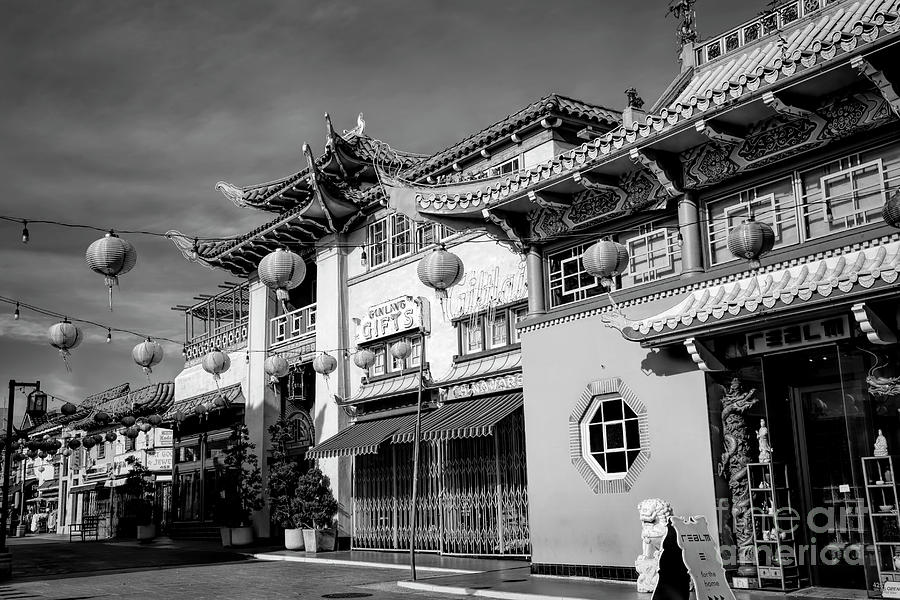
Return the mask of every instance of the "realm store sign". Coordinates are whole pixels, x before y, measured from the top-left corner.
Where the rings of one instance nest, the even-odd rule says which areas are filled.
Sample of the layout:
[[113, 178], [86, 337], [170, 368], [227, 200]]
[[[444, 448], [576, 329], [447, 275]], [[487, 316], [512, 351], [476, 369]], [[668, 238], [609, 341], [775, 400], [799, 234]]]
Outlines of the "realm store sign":
[[411, 296], [403, 296], [373, 306], [369, 308], [365, 317], [358, 320], [356, 330], [356, 344], [364, 343], [412, 330], [424, 329], [426, 333], [429, 328], [429, 313], [427, 300], [421, 298], [417, 300]]
[[815, 345], [846, 338], [850, 336], [850, 330], [848, 318], [844, 315], [760, 331], [746, 334], [746, 342], [747, 354], [751, 355]]

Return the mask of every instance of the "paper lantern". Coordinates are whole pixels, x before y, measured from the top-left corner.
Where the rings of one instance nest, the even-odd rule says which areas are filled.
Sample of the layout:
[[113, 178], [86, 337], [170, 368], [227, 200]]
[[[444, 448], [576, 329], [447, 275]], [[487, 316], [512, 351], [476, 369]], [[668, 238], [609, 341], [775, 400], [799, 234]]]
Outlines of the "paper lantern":
[[367, 370], [374, 365], [376, 358], [375, 354], [371, 350], [365, 349], [359, 349], [354, 355], [353, 359], [356, 366], [363, 370]]
[[37, 456], [42, 459], [47, 457], [48, 453], [44, 450], [40, 450], [37, 452]]
[[266, 358], [264, 362], [264, 369], [269, 378], [270, 381], [273, 385], [278, 383], [279, 379], [287, 375], [290, 368], [288, 361], [282, 356], [278, 355], [274, 355]]
[[760, 264], [760, 257], [773, 249], [775, 242], [775, 234], [771, 226], [766, 223], [756, 221], [752, 216], [729, 232], [727, 240], [727, 247], [734, 256], [749, 260], [751, 268], [758, 268]]
[[82, 445], [81, 440], [80, 440], [76, 438], [69, 440], [67, 443], [68, 448], [72, 449], [73, 450], [77, 449]]
[[67, 371], [71, 371], [68, 360], [71, 354], [70, 351], [78, 346], [81, 342], [83, 338], [80, 329], [65, 319], [64, 320], [51, 326], [48, 332], [49, 342], [53, 347], [58, 349], [64, 361]]
[[154, 427], [158, 427], [163, 421], [162, 416], [155, 414], [151, 414], [147, 419], [150, 424]]
[[124, 430], [124, 435], [130, 439], [134, 439], [138, 436], [139, 432], [139, 430], [135, 427], [129, 427]]
[[412, 347], [408, 342], [404, 341], [399, 341], [391, 346], [390, 351], [391, 355], [396, 358], [400, 360], [406, 360], [410, 355], [412, 351]]
[[225, 408], [227, 405], [225, 398], [221, 396], [217, 396], [212, 402], [213, 407], [219, 409]]
[[136, 421], [135, 417], [131, 415], [126, 415], [120, 418], [120, 424], [124, 427], [130, 427], [134, 425]]
[[109, 309], [112, 310], [112, 289], [114, 285], [118, 287], [118, 276], [128, 272], [136, 265], [137, 255], [135, 249], [130, 243], [116, 236], [111, 230], [105, 237], [95, 241], [88, 248], [85, 255], [86, 262], [91, 270], [104, 276], [104, 280], [108, 288], [109, 300]]
[[231, 362], [229, 356], [220, 350], [216, 349], [204, 355], [202, 362], [202, 368], [208, 373], [212, 374], [217, 382], [220, 378], [220, 374], [226, 372], [230, 368]]
[[158, 343], [149, 339], [135, 346], [132, 352], [133, 359], [138, 366], [141, 366], [149, 381], [149, 375], [152, 371], [152, 367], [158, 364], [162, 361], [164, 354], [162, 346]]
[[112, 419], [110, 415], [104, 411], [100, 411], [95, 414], [94, 419], [98, 424], [104, 425], [108, 424]]
[[295, 253], [285, 249], [279, 248], [262, 258], [258, 266], [258, 273], [260, 281], [269, 288], [275, 290], [277, 299], [282, 302], [287, 310], [287, 302], [289, 298], [289, 290], [296, 288], [303, 282], [306, 272], [306, 265], [302, 258]]
[[65, 402], [60, 409], [61, 414], [64, 416], [73, 416], [77, 411], [77, 406], [70, 402]]
[[62, 454], [67, 457], [72, 455], [73, 451], [71, 449], [67, 448], [64, 450], [63, 450]]
[[138, 426], [141, 432], [146, 433], [150, 432], [152, 430], [152, 426], [151, 424], [147, 422], [143, 422]]
[[198, 415], [202, 416], [204, 414], [208, 411], [208, 409], [206, 405], [202, 403], [198, 404], [194, 407], [194, 412]]
[[185, 420], [186, 416], [184, 412], [184, 411], [180, 410], [180, 409], [175, 412], [174, 416], [174, 420], [179, 423], [183, 422]]
[[314, 371], [326, 377], [336, 369], [337, 365], [336, 359], [327, 353], [322, 353], [315, 357], [312, 364]]
[[99, 444], [104, 442], [104, 436], [100, 434], [96, 434], [92, 436], [96, 444]]
[[442, 304], [446, 298], [448, 289], [459, 282], [464, 277], [464, 266], [461, 259], [453, 253], [446, 250], [445, 245], [441, 244], [419, 261], [417, 268], [418, 277], [422, 283], [435, 291]]
[[899, 190], [892, 193], [885, 203], [882, 209], [882, 216], [885, 222], [892, 227], [896, 228], [900, 228], [900, 190]]
[[110, 442], [114, 442], [117, 438], [117, 434], [113, 431], [110, 431], [105, 434], [105, 437], [106, 441]]
[[90, 449], [96, 445], [96, 441], [94, 440], [93, 436], [88, 436], [83, 439], [82, 444], [85, 448], [89, 450]]
[[609, 240], [601, 240], [588, 248], [582, 255], [582, 264], [586, 272], [594, 277], [599, 278], [602, 286], [606, 288], [612, 287], [613, 278], [623, 273], [629, 262], [629, 254], [625, 245]]

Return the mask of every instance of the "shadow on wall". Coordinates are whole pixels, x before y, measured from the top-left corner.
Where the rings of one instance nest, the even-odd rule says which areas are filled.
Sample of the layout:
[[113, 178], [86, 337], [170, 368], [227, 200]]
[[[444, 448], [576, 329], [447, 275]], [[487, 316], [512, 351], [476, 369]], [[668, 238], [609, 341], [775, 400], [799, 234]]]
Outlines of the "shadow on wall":
[[677, 375], [698, 370], [697, 366], [690, 358], [688, 354], [687, 349], [680, 345], [671, 347], [659, 348], [650, 349], [641, 363], [641, 368], [645, 375], [670, 376]]

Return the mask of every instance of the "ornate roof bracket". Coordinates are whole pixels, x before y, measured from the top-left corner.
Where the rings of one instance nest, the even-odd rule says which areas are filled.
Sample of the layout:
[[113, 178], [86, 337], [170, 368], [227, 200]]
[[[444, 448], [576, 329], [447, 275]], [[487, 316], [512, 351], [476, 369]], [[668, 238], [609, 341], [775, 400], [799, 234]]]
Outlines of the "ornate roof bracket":
[[696, 338], [691, 337], [684, 340], [684, 344], [690, 355], [692, 360], [696, 363], [701, 371], [708, 372], [718, 372], [727, 370], [724, 365], [705, 344]]
[[620, 190], [619, 181], [615, 178], [587, 172], [578, 172], [576, 171], [573, 176], [573, 182], [589, 190], [602, 190], [606, 189], [615, 190]]
[[243, 191], [239, 188], [225, 181], [220, 181], [215, 184], [215, 189], [219, 191], [235, 205], [238, 207], [243, 208], [250, 206], [248, 203], [243, 200]]
[[898, 339], [895, 329], [889, 325], [875, 310], [871, 305], [864, 303], [858, 303], [851, 306], [851, 310], [855, 319], [863, 333], [865, 333], [869, 341], [874, 344], [884, 345], [897, 343]]
[[[327, 172], [335, 171], [334, 174], [345, 180], [359, 178], [370, 166], [365, 160], [361, 158], [344, 137], [335, 132], [329, 113], [325, 113], [326, 131], [326, 140], [325, 144], [326, 152], [329, 156], [329, 160], [322, 165], [321, 169]], [[333, 163], [334, 168], [330, 168]]]
[[856, 70], [874, 84], [878, 91], [888, 104], [895, 116], [900, 116], [900, 99], [891, 82], [887, 77], [884, 72], [877, 68], [871, 63], [861, 56], [856, 56], [851, 59], [850, 66]]
[[744, 136], [739, 134], [731, 128], [724, 125], [700, 119], [696, 122], [695, 127], [696, 131], [702, 135], [713, 141], [734, 145], [741, 143], [745, 140]]
[[565, 196], [548, 192], [541, 192], [529, 191], [528, 196], [529, 200], [541, 208], [549, 209], [564, 210], [570, 207], [571, 202], [564, 202]]
[[482, 209], [482, 215], [485, 219], [498, 227], [505, 233], [508, 240], [514, 250], [520, 253], [524, 252], [526, 245], [524, 241], [527, 237], [528, 227], [518, 222], [514, 215], [511, 213], [488, 209]]
[[659, 183], [666, 191], [670, 197], [678, 196], [681, 192], [675, 182], [671, 179], [658, 159], [654, 157], [649, 156], [646, 151], [641, 151], [636, 148], [632, 148], [629, 152], [629, 156], [634, 163], [650, 171]]
[[316, 165], [310, 148], [308, 144], [304, 143], [302, 147], [302, 151], [308, 163], [310, 184], [313, 189], [313, 194], [314, 200], [322, 210], [327, 226], [328, 233], [335, 233], [339, 230], [335, 226], [332, 216], [323, 199], [321, 188], [319, 184]]
[[814, 111], [787, 103], [787, 102], [770, 92], [765, 92], [762, 97], [762, 101], [767, 107], [781, 115], [791, 116], [797, 118], [811, 116], [815, 115]]

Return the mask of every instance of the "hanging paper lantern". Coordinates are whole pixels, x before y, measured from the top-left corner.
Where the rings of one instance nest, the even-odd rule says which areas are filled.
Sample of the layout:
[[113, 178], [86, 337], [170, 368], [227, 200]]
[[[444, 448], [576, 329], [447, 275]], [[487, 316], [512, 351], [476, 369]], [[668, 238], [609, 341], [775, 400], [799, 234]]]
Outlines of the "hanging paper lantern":
[[163, 420], [161, 416], [157, 414], [151, 414], [147, 419], [150, 424], [154, 427], [158, 427], [162, 422]]
[[137, 427], [129, 427], [125, 429], [124, 434], [127, 438], [134, 439], [138, 436], [139, 432], [139, 431]]
[[117, 438], [117, 434], [113, 431], [110, 431], [105, 434], [105, 440], [109, 442], [115, 442]]
[[65, 319], [61, 322], [57, 323], [50, 327], [48, 334], [50, 345], [58, 349], [64, 361], [67, 371], [71, 371], [68, 360], [70, 355], [70, 351], [79, 345], [83, 338], [80, 329]]
[[67, 443], [68, 448], [69, 448], [73, 450], [78, 449], [81, 445], [81, 440], [80, 440], [76, 438], [69, 440]]
[[112, 418], [109, 414], [104, 411], [100, 411], [95, 414], [94, 419], [96, 422], [102, 425], [106, 425], [111, 422]]
[[158, 343], [148, 338], [146, 341], [136, 345], [133, 349], [132, 353], [133, 359], [137, 365], [141, 366], [149, 381], [149, 376], [152, 371], [152, 367], [158, 364], [162, 361], [164, 354], [162, 346]]
[[95, 272], [104, 276], [109, 292], [109, 309], [112, 310], [112, 289], [114, 285], [118, 287], [118, 276], [128, 272], [136, 265], [137, 255], [135, 249], [130, 243], [116, 236], [111, 230], [105, 237], [95, 241], [88, 248], [85, 255], [85, 259], [89, 268]]
[[885, 222], [892, 227], [896, 228], [900, 228], [900, 190], [899, 190], [892, 193], [885, 203], [882, 209], [882, 216]]
[[627, 248], [622, 244], [609, 240], [601, 240], [588, 248], [582, 255], [582, 264], [586, 272], [594, 277], [599, 278], [602, 286], [606, 288], [612, 287], [613, 278], [623, 273], [629, 262], [629, 254]]
[[70, 402], [67, 402], [60, 407], [60, 411], [63, 416], [73, 416], [77, 411], [77, 406]]
[[208, 373], [212, 374], [217, 382], [220, 378], [220, 374], [226, 372], [230, 368], [231, 362], [229, 356], [220, 350], [216, 349], [204, 355], [202, 362], [202, 368]]
[[144, 422], [139, 425], [140, 432], [147, 433], [152, 430], [152, 424], [151, 426], [149, 422]]
[[194, 407], [194, 411], [197, 415], [201, 415], [205, 414], [208, 410], [207, 406], [205, 404], [201, 403], [199, 404], [198, 404]]
[[25, 446], [29, 449], [27, 450], [35, 451], [39, 449], [40, 443], [39, 441], [35, 440], [28, 440]]
[[306, 272], [306, 265], [302, 258], [295, 253], [285, 249], [279, 248], [265, 257], [259, 262], [258, 271], [260, 281], [269, 288], [276, 291], [276, 296], [285, 306], [289, 298], [289, 290], [294, 289], [303, 282]]
[[67, 457], [72, 455], [72, 450], [68, 448], [62, 451], [63, 456]]
[[47, 457], [48, 453], [44, 450], [40, 450], [37, 452], [37, 456], [42, 459]]
[[96, 444], [100, 444], [104, 442], [104, 436], [100, 434], [96, 434], [92, 436]]
[[26, 455], [20, 452], [17, 452], [12, 455], [12, 459], [16, 462], [20, 462], [26, 458]]
[[264, 365], [264, 369], [269, 378], [270, 381], [273, 385], [278, 383], [279, 379], [287, 375], [290, 368], [288, 361], [282, 356], [278, 355], [274, 355], [266, 358]]
[[337, 365], [336, 359], [327, 353], [322, 353], [315, 357], [312, 364], [314, 371], [326, 377], [336, 369]]
[[391, 355], [396, 358], [400, 360], [404, 360], [410, 356], [412, 349], [411, 345], [405, 341], [399, 341], [391, 346], [390, 351]]
[[174, 418], [176, 422], [180, 423], [184, 421], [186, 417], [185, 413], [181, 410], [180, 409], [175, 412]]
[[27, 456], [32, 459], [37, 458], [38, 456], [39, 451], [37, 450], [30, 450], [27, 452]]
[[212, 403], [215, 408], [220, 409], [225, 408], [227, 405], [225, 398], [221, 396], [217, 396], [213, 401]]
[[773, 249], [775, 242], [775, 234], [771, 226], [766, 223], [755, 221], [751, 215], [747, 220], [735, 227], [729, 232], [727, 240], [727, 247], [734, 256], [749, 260], [751, 268], [756, 268], [760, 267], [759, 258]]
[[130, 427], [135, 424], [136, 420], [134, 416], [130, 415], [124, 415], [120, 420], [121, 425], [124, 427]]
[[455, 254], [446, 250], [445, 245], [441, 244], [419, 261], [417, 268], [417, 274], [423, 284], [435, 290], [437, 296], [442, 304], [447, 297], [447, 290], [461, 280], [464, 275], [464, 266], [461, 259]]
[[353, 359], [356, 366], [363, 370], [368, 370], [375, 363], [376, 357], [373, 351], [366, 349], [359, 349], [354, 355]]

